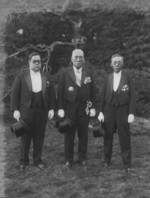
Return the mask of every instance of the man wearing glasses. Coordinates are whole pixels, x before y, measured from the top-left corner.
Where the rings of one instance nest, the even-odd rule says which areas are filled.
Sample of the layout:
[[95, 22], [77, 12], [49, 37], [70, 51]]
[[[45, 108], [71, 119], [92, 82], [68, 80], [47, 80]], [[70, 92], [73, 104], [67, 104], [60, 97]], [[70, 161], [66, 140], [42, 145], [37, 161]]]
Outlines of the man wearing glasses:
[[29, 55], [28, 60], [29, 66], [29, 70], [21, 73], [17, 76], [14, 83], [12, 88], [11, 103], [11, 109], [13, 112], [13, 117], [19, 122], [20, 119], [24, 120], [24, 121], [28, 126], [30, 130], [28, 135], [21, 135], [20, 156], [20, 163], [19, 170], [22, 171], [26, 169], [26, 167], [29, 163], [29, 152], [31, 141], [33, 139], [33, 159], [34, 165], [41, 170], [45, 170], [45, 166], [41, 158], [43, 142], [44, 142], [45, 130], [47, 119], [52, 119], [54, 115], [54, 111], [56, 103], [55, 92], [54, 87], [48, 74], [41, 72], [41, 58], [39, 54], [34, 52]]
[[131, 146], [130, 127], [130, 123], [134, 122], [135, 108], [135, 99], [134, 88], [133, 83], [131, 78], [123, 69], [124, 63], [123, 56], [119, 55], [120, 54], [116, 54], [111, 57], [111, 66], [113, 70], [113, 73], [109, 74], [105, 80], [103, 86], [101, 95], [100, 112], [98, 117], [99, 121], [104, 122], [105, 135], [104, 140], [104, 163], [103, 168], [105, 169], [109, 167], [111, 162], [113, 143], [113, 138], [114, 134], [117, 130], [119, 138], [122, 158], [124, 166], [126, 173], [130, 173], [131, 169]]

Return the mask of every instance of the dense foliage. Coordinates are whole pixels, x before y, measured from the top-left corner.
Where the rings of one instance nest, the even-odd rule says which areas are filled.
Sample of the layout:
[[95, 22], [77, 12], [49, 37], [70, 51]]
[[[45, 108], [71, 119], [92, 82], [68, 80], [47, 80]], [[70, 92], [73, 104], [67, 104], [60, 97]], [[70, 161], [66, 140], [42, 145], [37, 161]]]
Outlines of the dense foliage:
[[[35, 45], [42, 44], [49, 45], [56, 41], [72, 42], [71, 41], [74, 35], [74, 31], [72, 21], [80, 18], [82, 20], [82, 24], [80, 30], [80, 34], [86, 38], [86, 42], [85, 49], [87, 56], [87, 58], [91, 64], [96, 65], [100, 67], [107, 67], [109, 63], [110, 56], [115, 53], [120, 53], [125, 56], [126, 64], [127, 68], [134, 68], [141, 69], [149, 66], [150, 35], [149, 33], [150, 27], [149, 20], [149, 16], [143, 13], [130, 10], [95, 10], [75, 11], [71, 10], [66, 13], [62, 15], [58, 14], [43, 12], [45, 13], [31, 13], [11, 14], [7, 21], [6, 28], [6, 36], [5, 41], [6, 47], [6, 51], [9, 55], [15, 52], [19, 49], [23, 47], [27, 44], [31, 44]], [[57, 64], [53, 62], [54, 63], [53, 68], [57, 65], [63, 64], [64, 60], [60, 62], [58, 59], [63, 59], [64, 54], [64, 47], [61, 47], [52, 54], [52, 58], [57, 59]], [[31, 49], [28, 49], [23, 56], [27, 55]], [[22, 29], [24, 33], [18, 33]], [[67, 56], [64, 57], [67, 59]]]
[[[148, 117], [150, 112], [149, 91], [149, 68], [150, 58], [149, 60], [150, 52], [150, 38], [149, 29], [150, 31], [149, 15], [140, 11], [121, 9], [112, 10], [100, 9], [87, 9], [83, 11], [79, 10], [69, 10], [62, 14], [60, 13], [43, 12], [39, 13], [36, 12], [32, 13], [19, 13], [21, 14], [14, 13], [9, 16], [6, 26], [5, 49], [8, 56], [17, 52], [17, 55], [7, 59], [6, 64], [6, 69], [10, 80], [10, 75], [13, 74], [19, 69], [26, 64], [26, 56], [34, 49], [30, 46], [24, 50], [20, 50], [29, 43], [33, 46], [41, 45], [40, 52], [44, 60], [47, 55], [45, 50], [44, 52], [44, 47], [49, 46], [56, 41], [71, 42], [75, 35], [75, 25], [79, 20], [82, 22], [79, 31], [80, 35], [86, 38], [86, 42], [84, 47], [87, 63], [97, 71], [96, 78], [102, 82], [104, 77], [110, 69], [110, 58], [113, 53], [121, 53], [125, 58], [125, 68], [129, 69], [129, 72], [133, 77], [135, 83], [137, 100], [137, 111], [139, 115]], [[56, 46], [51, 53], [49, 64], [52, 68], [52, 73], [56, 74], [60, 72], [61, 69], [69, 65], [71, 52], [73, 48], [67, 45], [65, 46]], [[97, 89], [100, 90], [102, 83], [97, 83]]]

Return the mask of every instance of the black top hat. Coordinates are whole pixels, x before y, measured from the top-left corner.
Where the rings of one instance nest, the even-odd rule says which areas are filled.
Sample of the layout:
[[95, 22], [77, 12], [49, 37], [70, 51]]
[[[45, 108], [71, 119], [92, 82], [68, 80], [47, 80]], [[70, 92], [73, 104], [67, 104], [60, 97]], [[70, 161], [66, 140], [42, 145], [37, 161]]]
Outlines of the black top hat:
[[20, 121], [15, 123], [14, 124], [10, 126], [12, 133], [13, 133], [17, 136], [15, 137], [19, 137], [25, 134], [28, 134], [29, 133], [29, 129], [28, 125], [23, 121], [25, 120], [20, 119]]
[[75, 127], [74, 123], [73, 122], [70, 118], [66, 117], [63, 118], [57, 117], [55, 126], [57, 126], [55, 127], [59, 129], [57, 130], [61, 133], [66, 133], [71, 131], [69, 130], [73, 130]]
[[104, 137], [105, 136], [105, 132], [103, 127], [103, 123], [99, 121], [99, 120], [95, 118], [96, 119], [91, 119], [89, 124], [89, 128], [92, 130], [93, 134], [93, 135], [95, 138], [100, 137]]

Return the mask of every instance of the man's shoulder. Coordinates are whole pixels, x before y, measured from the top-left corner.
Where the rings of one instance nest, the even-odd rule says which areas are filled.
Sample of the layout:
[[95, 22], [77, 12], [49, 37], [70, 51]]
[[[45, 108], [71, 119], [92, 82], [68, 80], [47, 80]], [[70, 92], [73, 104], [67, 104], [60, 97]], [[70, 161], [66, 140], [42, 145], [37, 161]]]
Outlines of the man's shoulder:
[[18, 73], [16, 77], [18, 78], [22, 78], [28, 74], [29, 74], [29, 71], [22, 71]]
[[41, 71], [42, 72], [40, 72], [42, 76], [49, 77], [51, 75], [49, 73]]
[[105, 77], [105, 79], [107, 79], [112, 78], [113, 74], [113, 72], [109, 72]]
[[94, 70], [92, 68], [88, 68], [85, 66], [83, 66], [83, 71], [84, 71], [89, 75], [94, 75]]
[[52, 78], [50, 73], [44, 72], [42, 71], [40, 72], [42, 77], [43, 77], [47, 80], [52, 81]]
[[130, 75], [128, 71], [124, 70], [122, 70], [122, 75], [127, 76], [125, 77], [130, 77]]
[[[125, 70], [122, 70], [121, 76], [122, 75], [125, 77], [130, 77], [129, 73]], [[109, 72], [107, 76], [105, 77], [108, 78], [109, 78], [113, 76], [113, 72]]]
[[64, 69], [62, 73], [62, 75], [69, 75], [69, 73], [74, 69], [72, 67], [68, 67]]
[[74, 67], [70, 66], [66, 68], [64, 72], [68, 73], [70, 70], [71, 72], [73, 68]]

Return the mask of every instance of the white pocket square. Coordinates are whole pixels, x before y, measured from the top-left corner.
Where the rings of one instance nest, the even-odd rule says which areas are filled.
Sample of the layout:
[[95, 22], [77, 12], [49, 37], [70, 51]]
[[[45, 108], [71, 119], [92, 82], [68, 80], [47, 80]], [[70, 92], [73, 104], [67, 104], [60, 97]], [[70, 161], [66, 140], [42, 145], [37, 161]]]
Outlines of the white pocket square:
[[84, 84], [90, 83], [91, 81], [91, 77], [85, 77]]

